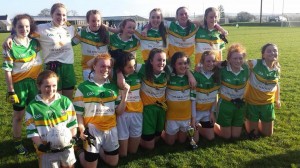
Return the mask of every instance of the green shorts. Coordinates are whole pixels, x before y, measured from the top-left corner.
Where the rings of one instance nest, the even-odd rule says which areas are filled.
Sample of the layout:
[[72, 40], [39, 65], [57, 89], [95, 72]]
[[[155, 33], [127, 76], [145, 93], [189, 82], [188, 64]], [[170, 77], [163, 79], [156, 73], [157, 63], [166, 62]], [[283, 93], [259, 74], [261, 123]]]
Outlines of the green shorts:
[[217, 117], [217, 122], [220, 126], [225, 127], [232, 127], [230, 126], [238, 127], [242, 127], [244, 122], [244, 119], [245, 105], [239, 108], [231, 102], [227, 101], [223, 99], [220, 99], [219, 102], [219, 111]]
[[57, 68], [55, 72], [56, 72], [59, 78], [58, 84], [57, 86], [57, 90], [70, 90], [74, 89], [74, 88], [76, 84], [76, 79], [73, 64], [68, 64], [60, 63], [60, 64]]
[[30, 78], [27, 78], [13, 84], [14, 86], [14, 90], [19, 99], [20, 103], [12, 105], [15, 111], [20, 111], [24, 109], [26, 105], [28, 105], [29, 104], [31, 100], [33, 100], [38, 93], [38, 88], [37, 90], [36, 82], [34, 79]]
[[264, 122], [270, 122], [274, 120], [275, 118], [275, 116], [274, 103], [269, 104], [265, 105], [254, 105], [247, 103], [246, 106], [246, 118], [251, 121], [254, 122], [258, 122], [260, 120]]
[[166, 112], [160, 107], [156, 105], [148, 105], [144, 107], [143, 115], [143, 119], [142, 134], [145, 135], [151, 135], [156, 133], [157, 132], [162, 132], [163, 128], [164, 130], [164, 125], [166, 116]]

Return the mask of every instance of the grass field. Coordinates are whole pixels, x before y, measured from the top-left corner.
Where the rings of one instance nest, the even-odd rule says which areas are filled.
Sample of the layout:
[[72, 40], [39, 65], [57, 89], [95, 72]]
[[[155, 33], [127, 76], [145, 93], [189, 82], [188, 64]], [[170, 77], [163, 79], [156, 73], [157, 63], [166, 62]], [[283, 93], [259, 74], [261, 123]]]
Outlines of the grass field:
[[[299, 110], [300, 94], [300, 82], [299, 73], [300, 61], [299, 57], [300, 35], [300, 28], [260, 27], [242, 27], [238, 28], [232, 27], [225, 27], [230, 33], [228, 39], [230, 43], [237, 42], [242, 44], [246, 47], [249, 60], [250, 58], [261, 58], [260, 49], [265, 43], [270, 42], [277, 44], [279, 48], [279, 58], [281, 66], [281, 77], [280, 81], [281, 87], [281, 99], [283, 103], [282, 108], [276, 111], [276, 116], [274, 134], [272, 137], [261, 138], [255, 141], [247, 140], [244, 131], [240, 140], [232, 141], [228, 141], [218, 138], [211, 142], [201, 139], [197, 150], [192, 151], [188, 149], [188, 143], [184, 144], [177, 144], [171, 147], [167, 146], [161, 141], [159, 141], [154, 151], [147, 151], [140, 149], [137, 154], [120, 159], [118, 167], [294, 167], [300, 167], [300, 114]], [[0, 109], [0, 168], [23, 167], [28, 167], [33, 168], [38, 167], [35, 153], [30, 139], [24, 140], [26, 146], [30, 148], [30, 153], [28, 157], [20, 156], [15, 155], [13, 147], [11, 128], [12, 107], [5, 102], [6, 87], [3, 71], [0, 76], [0, 96], [1, 94]], [[78, 82], [82, 81], [81, 76], [80, 59], [80, 46], [75, 46], [75, 61], [76, 73]], [[4, 40], [9, 34], [0, 34], [0, 43]], [[25, 129], [22, 136], [25, 138]], [[103, 167], [103, 161], [99, 164]]]

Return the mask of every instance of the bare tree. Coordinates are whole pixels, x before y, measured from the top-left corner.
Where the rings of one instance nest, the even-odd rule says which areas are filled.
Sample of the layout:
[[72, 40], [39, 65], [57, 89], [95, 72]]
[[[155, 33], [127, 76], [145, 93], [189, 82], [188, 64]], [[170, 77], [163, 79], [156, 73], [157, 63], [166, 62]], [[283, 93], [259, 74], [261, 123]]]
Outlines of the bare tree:
[[225, 18], [225, 15], [224, 8], [221, 4], [219, 7], [218, 5], [218, 9], [220, 14], [220, 18]]
[[75, 10], [69, 10], [67, 13], [68, 16], [78, 16], [78, 12]]
[[248, 22], [256, 18], [255, 17], [255, 16], [247, 12], [239, 12], [237, 15], [237, 21], [242, 22]]
[[42, 10], [41, 10], [39, 14], [37, 15], [40, 16], [50, 16], [51, 14], [50, 13], [50, 9], [46, 8]]

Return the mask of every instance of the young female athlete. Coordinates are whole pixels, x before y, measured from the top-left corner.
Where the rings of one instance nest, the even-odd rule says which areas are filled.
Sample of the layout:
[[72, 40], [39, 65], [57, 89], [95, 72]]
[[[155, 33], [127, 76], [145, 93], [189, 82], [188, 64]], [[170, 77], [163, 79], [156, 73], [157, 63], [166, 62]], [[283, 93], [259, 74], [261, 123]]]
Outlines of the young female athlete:
[[134, 56], [131, 52], [120, 51], [118, 52], [112, 52], [111, 55], [120, 55], [118, 60], [116, 60], [115, 65], [117, 71], [123, 74], [126, 83], [130, 85], [130, 90], [127, 97], [126, 108], [122, 114], [117, 116], [117, 125], [119, 141], [120, 144], [119, 153], [120, 156], [127, 156], [127, 153], [136, 153], [140, 142], [140, 138], [142, 133], [143, 109], [143, 104], [140, 95], [141, 82], [141, 78], [135, 70], [136, 66], [141, 66], [136, 64], [136, 61]]
[[195, 39], [196, 42], [195, 47], [195, 63], [199, 63], [199, 62], [204, 51], [207, 51], [214, 50], [218, 52], [216, 56], [217, 56], [217, 61], [221, 61], [222, 59], [222, 50], [225, 46], [223, 41], [220, 38], [220, 33], [219, 31], [215, 29], [216, 24], [219, 19], [219, 10], [213, 7], [210, 7], [205, 10], [204, 19], [204, 26], [199, 28], [196, 34]]
[[37, 84], [39, 93], [35, 98], [28, 106], [26, 109], [26, 113], [27, 137], [32, 139], [38, 156], [39, 162], [39, 167], [42, 168], [58, 167], [69, 168], [73, 167], [76, 161], [75, 157], [74, 150], [71, 144], [67, 146], [62, 149], [56, 150], [51, 150], [51, 144], [47, 142], [47, 135], [50, 129], [54, 127], [63, 127], [70, 130], [70, 134], [74, 137], [77, 131], [77, 122], [76, 115], [74, 107], [72, 103], [66, 96], [60, 95], [57, 91], [57, 85], [59, 79], [55, 72], [49, 70], [45, 70], [38, 75], [37, 80]]
[[238, 138], [240, 136], [243, 124], [244, 124], [244, 115], [245, 107], [243, 97], [244, 99], [244, 94], [246, 86], [249, 76], [249, 68], [245, 63], [246, 51], [241, 44], [233, 44], [228, 48], [227, 61], [227, 66], [223, 67], [220, 71], [221, 79], [220, 94], [220, 98], [218, 102], [217, 119], [217, 123], [214, 128], [216, 134], [226, 139], [234, 138]]
[[280, 70], [280, 66], [278, 60], [278, 47], [274, 44], [268, 43], [263, 46], [261, 51], [262, 57], [261, 59], [249, 60], [248, 62], [251, 72], [249, 81], [245, 96], [246, 103], [246, 117], [247, 119], [245, 123], [246, 129], [249, 134], [249, 138], [257, 138], [259, 132], [265, 136], [271, 136], [273, 133], [273, 128], [275, 116], [274, 105], [278, 108], [281, 106], [280, 99], [279, 74]]
[[116, 115], [120, 115], [125, 111], [127, 95], [129, 90], [129, 85], [125, 85], [124, 89], [120, 91], [121, 100], [117, 100], [119, 90], [116, 84], [113, 83], [109, 80], [110, 76], [110, 72], [113, 67], [113, 61], [111, 57], [108, 53], [102, 53], [95, 58], [91, 68], [94, 77], [81, 83], [78, 87], [73, 102], [76, 110], [79, 127], [80, 137], [84, 142], [84, 154], [83, 152], [78, 155], [82, 166], [92, 168], [97, 167], [97, 162], [99, 155], [109, 166], [117, 166], [119, 158], [118, 149], [119, 149], [118, 136], [116, 124]]
[[15, 148], [18, 154], [26, 154], [27, 151], [25, 147], [22, 145], [21, 140], [22, 120], [24, 116], [25, 112], [25, 106], [27, 106], [31, 100], [33, 100], [38, 91], [36, 86], [35, 81], [38, 75], [42, 68], [42, 61], [39, 52], [40, 48], [37, 40], [28, 37], [35, 31], [36, 27], [34, 21], [32, 17], [26, 14], [21, 14], [14, 17], [12, 24], [14, 30], [16, 34], [12, 40], [12, 46], [11, 50], [3, 50], [4, 61], [2, 67], [4, 71], [6, 80], [7, 88], [7, 102], [12, 103], [14, 112], [13, 113], [13, 119], [12, 123]]
[[[166, 117], [165, 130], [162, 135], [162, 137], [168, 145], [173, 145], [177, 139], [181, 143], [185, 143], [187, 136], [186, 132], [189, 125], [193, 127], [195, 126], [195, 119], [194, 121], [195, 113], [196, 108], [191, 108], [193, 103], [195, 107], [195, 94], [192, 94], [191, 91], [188, 80], [188, 76], [186, 74], [189, 69], [189, 64], [190, 62], [188, 57], [185, 53], [181, 52], [177, 52], [172, 56], [171, 61], [172, 73], [171, 73], [167, 84], [166, 95], [166, 100], [168, 108], [166, 113]], [[192, 117], [192, 109], [194, 114]]]
[[197, 142], [199, 138], [199, 134], [205, 138], [209, 140], [214, 139], [214, 129], [215, 119], [214, 114], [216, 107], [217, 100], [217, 96], [219, 91], [220, 84], [220, 80], [219, 73], [217, 67], [215, 67], [216, 57], [219, 54], [214, 51], [205, 51], [202, 55], [200, 62], [202, 66], [200, 67], [200, 71], [194, 73], [195, 78], [197, 82], [196, 93], [196, 119], [198, 134], [195, 134], [195, 141]]
[[75, 45], [80, 43], [81, 45], [82, 59], [81, 63], [83, 72], [83, 80], [88, 80], [88, 77], [91, 70], [87, 62], [96, 57], [99, 53], [103, 53], [108, 52], [109, 36], [109, 32], [108, 34], [107, 28], [102, 22], [101, 13], [97, 10], [89, 10], [86, 15], [86, 19], [88, 24], [88, 26], [81, 29], [72, 40], [72, 44]]

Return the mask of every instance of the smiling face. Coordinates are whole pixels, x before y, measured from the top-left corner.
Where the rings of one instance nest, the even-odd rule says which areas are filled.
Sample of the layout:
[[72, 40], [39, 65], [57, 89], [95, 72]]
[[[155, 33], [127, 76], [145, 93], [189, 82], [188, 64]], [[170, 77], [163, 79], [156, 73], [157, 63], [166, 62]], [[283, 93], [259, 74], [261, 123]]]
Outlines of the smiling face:
[[154, 74], [156, 74], [156, 75], [161, 73], [164, 69], [166, 65], [166, 53], [162, 52], [160, 53], [156, 53], [153, 58], [150, 62], [152, 66]]
[[244, 54], [237, 52], [233, 52], [229, 58], [228, 61], [233, 71], [239, 71], [244, 61], [243, 58], [244, 60]]
[[153, 27], [151, 28], [158, 29], [160, 24], [161, 24], [162, 20], [162, 14], [160, 10], [156, 9], [157, 10], [153, 10], [150, 14], [150, 18], [149, 18], [151, 26]]
[[93, 65], [93, 67], [95, 71], [95, 76], [96, 76], [100, 79], [104, 79], [108, 78], [109, 75], [112, 67], [111, 64], [111, 60], [109, 59], [99, 59], [95, 65]]
[[203, 66], [204, 71], [212, 71], [214, 67], [215, 59], [216, 58], [215, 55], [211, 54], [209, 55], [204, 56], [203, 62], [201, 62]]
[[66, 9], [62, 7], [59, 7], [55, 9], [51, 16], [52, 16], [52, 20], [55, 26], [58, 27], [64, 25], [67, 20], [67, 11]]
[[23, 38], [28, 37], [28, 36], [30, 32], [30, 23], [28, 19], [24, 18], [25, 19], [19, 19], [21, 20], [17, 21], [17, 23], [15, 27], [15, 30], [18, 38]]
[[94, 32], [98, 31], [101, 25], [101, 18], [100, 14], [90, 14], [88, 21], [88, 23], [90, 30]]
[[127, 21], [125, 25], [122, 29], [122, 34], [127, 37], [129, 38], [132, 37], [133, 33], [134, 35], [136, 25], [135, 22], [129, 21]]
[[183, 75], [185, 74], [187, 70], [189, 65], [188, 64], [188, 59], [185, 55], [184, 57], [178, 58], [175, 63], [175, 67], [174, 67], [176, 71], [176, 74], [179, 75]]
[[189, 18], [188, 11], [188, 9], [184, 7], [183, 7], [179, 9], [178, 9], [176, 13], [176, 18], [180, 25], [185, 27]]
[[277, 61], [278, 57], [278, 50], [277, 46], [273, 45], [268, 45], [270, 46], [267, 46], [263, 53], [262, 57], [266, 62], [267, 63], [271, 63], [275, 61]]
[[210, 29], [214, 28], [215, 24], [217, 23], [218, 17], [218, 12], [214, 11], [210, 11], [205, 18], [207, 23], [208, 28]]
[[44, 79], [42, 83], [38, 87], [39, 91], [40, 90], [42, 98], [45, 99], [53, 99], [55, 95], [55, 94], [57, 91], [57, 86], [58, 78], [56, 77], [52, 77]]

